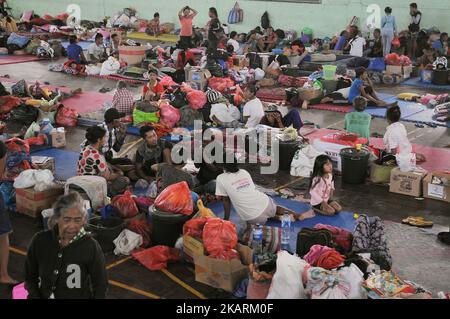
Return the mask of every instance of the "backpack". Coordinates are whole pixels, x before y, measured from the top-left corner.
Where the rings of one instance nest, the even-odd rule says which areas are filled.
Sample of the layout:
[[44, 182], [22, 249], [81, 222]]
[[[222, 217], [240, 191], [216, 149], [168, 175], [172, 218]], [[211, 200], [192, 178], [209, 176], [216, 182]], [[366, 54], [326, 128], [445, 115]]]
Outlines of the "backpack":
[[262, 68], [262, 58], [256, 53], [251, 52], [247, 54], [246, 57], [249, 61], [249, 67], [253, 69]]
[[383, 223], [380, 217], [377, 216], [373, 217], [369, 217], [365, 215], [361, 215], [357, 218], [355, 230], [353, 234], [352, 251], [355, 252], [371, 252], [371, 259], [379, 265], [381, 269], [389, 271], [392, 265], [392, 258], [388, 246]]
[[267, 11], [265, 11], [261, 18], [261, 27], [264, 29], [266, 29], [270, 27], [270, 24], [269, 15]]
[[189, 104], [186, 98], [186, 94], [180, 90], [182, 89], [180, 88], [179, 88], [172, 94], [170, 104], [174, 107], [179, 109]]
[[313, 229], [324, 229], [329, 230], [332, 234], [333, 241], [339, 246], [344, 249], [345, 253], [351, 250], [352, 246], [353, 237], [352, 233], [344, 229], [337, 227], [336, 227], [329, 225], [320, 224], [316, 224]]
[[187, 105], [181, 108], [180, 107], [181, 118], [178, 124], [179, 127], [183, 127], [185, 128], [190, 127], [194, 127], [194, 120], [198, 120], [203, 122], [203, 116], [201, 112], [197, 110], [193, 110], [189, 105]]
[[296, 251], [297, 255], [303, 258], [303, 256], [307, 254], [312, 246], [317, 245], [327, 246], [331, 246], [332, 242], [332, 234], [329, 230], [323, 229], [316, 229], [304, 228], [297, 234], [297, 244]]
[[39, 109], [32, 106], [22, 104], [12, 109], [12, 110], [10, 114], [10, 121], [17, 122], [25, 126], [29, 127], [32, 123], [36, 121], [39, 115]]
[[239, 23], [243, 21], [243, 11], [239, 6], [238, 2], [236, 2], [234, 7], [233, 8], [229, 13], [228, 18], [228, 23], [230, 24], [234, 24]]

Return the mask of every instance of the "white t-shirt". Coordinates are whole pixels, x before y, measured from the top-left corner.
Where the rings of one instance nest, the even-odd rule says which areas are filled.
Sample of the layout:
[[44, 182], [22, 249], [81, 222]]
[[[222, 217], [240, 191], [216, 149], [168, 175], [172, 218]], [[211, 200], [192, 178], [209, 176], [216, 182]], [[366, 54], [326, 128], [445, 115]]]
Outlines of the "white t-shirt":
[[256, 127], [264, 116], [265, 115], [263, 105], [261, 101], [257, 98], [254, 98], [254, 99], [248, 102], [244, 105], [243, 112], [243, 116], [245, 117], [249, 117], [248, 122], [247, 120], [246, 127], [248, 128], [252, 128]]
[[213, 116], [216, 116], [218, 120], [222, 122], [223, 123], [229, 123], [240, 119], [240, 113], [236, 106], [232, 105], [227, 106], [226, 104], [222, 103], [218, 103], [216, 104], [212, 104], [211, 107], [210, 115], [210, 119], [213, 120]]
[[359, 57], [363, 57], [364, 47], [366, 45], [366, 41], [365, 38], [361, 37], [358, 37], [351, 41], [351, 46], [350, 55], [353, 56]]
[[234, 52], [237, 53], [240, 47], [239, 43], [238, 41], [233, 39], [229, 39], [227, 42], [227, 46], [230, 45], [232, 45], [234, 48]]
[[400, 122], [396, 122], [388, 126], [385, 134], [383, 140], [387, 150], [389, 151], [393, 149], [397, 149], [397, 153], [412, 153], [412, 146], [408, 139], [406, 129], [404, 125]]
[[92, 55], [98, 59], [99, 59], [102, 57], [104, 50], [104, 49], [103, 45], [98, 46], [95, 42], [89, 46], [88, 51], [89, 56]]
[[257, 190], [249, 173], [245, 170], [240, 169], [237, 173], [224, 173], [219, 175], [216, 180], [216, 196], [225, 196], [229, 197], [232, 204], [240, 218], [245, 221], [253, 220], [259, 217], [269, 205], [269, 197], [265, 194]]

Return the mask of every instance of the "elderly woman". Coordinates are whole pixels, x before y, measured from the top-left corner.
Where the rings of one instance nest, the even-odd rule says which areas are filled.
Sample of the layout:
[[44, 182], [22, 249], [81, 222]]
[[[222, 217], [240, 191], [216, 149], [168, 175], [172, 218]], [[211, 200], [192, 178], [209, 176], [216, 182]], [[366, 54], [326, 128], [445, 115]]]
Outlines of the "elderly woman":
[[37, 233], [33, 238], [29, 247], [25, 267], [25, 286], [28, 291], [28, 299], [100, 299], [105, 298], [108, 282], [104, 256], [99, 244], [83, 229], [87, 219], [87, 215], [82, 198], [78, 193], [72, 193], [58, 199], [54, 206], [54, 214], [49, 221], [49, 230]]
[[106, 130], [99, 126], [94, 126], [87, 129], [86, 136], [86, 141], [82, 150], [81, 151], [78, 163], [78, 175], [81, 176], [85, 175], [96, 176], [100, 176], [105, 178], [108, 184], [108, 194], [112, 197], [122, 193], [129, 187], [130, 181], [127, 177], [123, 176], [123, 172], [107, 163], [105, 158], [101, 151], [104, 145], [108, 142], [106, 136]]

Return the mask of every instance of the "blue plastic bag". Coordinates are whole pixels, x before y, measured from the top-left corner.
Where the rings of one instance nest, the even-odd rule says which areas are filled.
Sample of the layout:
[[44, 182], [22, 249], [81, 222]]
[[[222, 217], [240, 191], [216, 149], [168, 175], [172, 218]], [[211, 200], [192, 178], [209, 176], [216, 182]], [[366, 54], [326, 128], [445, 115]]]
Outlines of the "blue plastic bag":
[[379, 57], [381, 58], [375, 58], [372, 60], [371, 61], [368, 68], [369, 71], [382, 72], [386, 69], [386, 65], [383, 57]]
[[113, 206], [111, 205], [107, 205], [102, 208], [101, 208], [100, 212], [102, 219], [107, 219], [111, 217], [115, 217], [119, 216], [117, 213], [117, 209]]

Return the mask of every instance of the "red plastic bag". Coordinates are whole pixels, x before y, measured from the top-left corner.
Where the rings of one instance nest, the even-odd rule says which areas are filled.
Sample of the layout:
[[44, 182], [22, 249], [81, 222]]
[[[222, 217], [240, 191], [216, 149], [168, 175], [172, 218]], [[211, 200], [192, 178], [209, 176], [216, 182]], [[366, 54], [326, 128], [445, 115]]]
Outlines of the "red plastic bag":
[[209, 218], [203, 229], [203, 233], [202, 237], [204, 246], [206, 250], [212, 258], [225, 259], [230, 259], [230, 257], [235, 257], [235, 253], [231, 252], [236, 246], [238, 241], [237, 237], [236, 228], [232, 222], [223, 220], [219, 218]]
[[222, 93], [226, 92], [229, 88], [234, 86], [235, 84], [233, 80], [229, 78], [227, 78], [211, 77], [208, 82], [208, 86], [214, 90], [218, 91], [218, 92]]
[[3, 96], [1, 97], [0, 98], [0, 114], [6, 114], [10, 112], [15, 107], [21, 104], [21, 99], [13, 96]]
[[69, 108], [63, 107], [61, 107], [57, 112], [55, 120], [58, 125], [60, 126], [71, 127], [75, 127], [77, 124], [78, 117], [78, 113], [74, 110]]
[[163, 103], [160, 105], [161, 115], [160, 122], [172, 128], [180, 121], [181, 117], [180, 111], [176, 108], [167, 103]]
[[181, 214], [186, 215], [191, 215], [193, 212], [193, 201], [191, 196], [191, 192], [187, 183], [188, 182], [183, 181], [169, 186], [160, 193], [155, 202], [155, 207], [165, 212]]
[[397, 37], [393, 39], [391, 43], [393, 48], [395, 49], [399, 48], [401, 44], [399, 38]]
[[188, 235], [197, 238], [201, 239], [202, 237], [203, 229], [208, 219], [207, 217], [202, 217], [200, 218], [195, 218], [188, 221], [184, 224], [183, 229], [183, 235]]
[[163, 86], [174, 86], [178, 85], [177, 83], [173, 81], [173, 79], [169, 76], [165, 76], [161, 79], [160, 84]]
[[127, 191], [122, 195], [118, 195], [113, 198], [112, 202], [112, 206], [116, 208], [118, 211], [119, 216], [123, 218], [131, 218], [136, 216], [139, 212], [138, 208], [132, 196], [132, 192]]
[[162, 269], [167, 268], [167, 263], [170, 261], [177, 261], [180, 257], [180, 253], [178, 249], [165, 246], [156, 246], [151, 248], [144, 250], [132, 253], [132, 256], [136, 259], [143, 265], [150, 270], [158, 270]]
[[150, 244], [151, 233], [152, 229], [150, 224], [149, 224], [147, 220], [133, 220], [129, 222], [128, 222], [125, 228], [136, 233], [142, 236], [143, 240], [143, 244], [139, 247], [143, 248], [147, 248]]
[[187, 99], [191, 108], [195, 110], [203, 108], [206, 103], [207, 103], [207, 99], [206, 94], [202, 91], [196, 90], [194, 90], [188, 93], [187, 94]]

